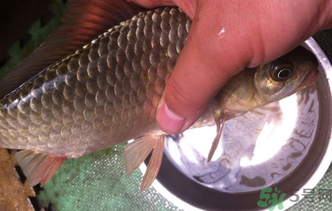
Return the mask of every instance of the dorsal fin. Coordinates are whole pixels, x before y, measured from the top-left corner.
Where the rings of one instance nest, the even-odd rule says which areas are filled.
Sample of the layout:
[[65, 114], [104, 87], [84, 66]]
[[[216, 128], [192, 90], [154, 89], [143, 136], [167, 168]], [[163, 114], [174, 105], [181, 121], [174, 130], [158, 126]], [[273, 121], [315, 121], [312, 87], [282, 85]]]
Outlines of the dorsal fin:
[[62, 24], [51, 33], [46, 41], [7, 75], [0, 83], [0, 98], [12, 91], [50, 65], [59, 60], [64, 58], [72, 53], [103, 32], [121, 22], [129, 19], [140, 12], [142, 9], [124, 0], [68, 0], [67, 7], [62, 19]]

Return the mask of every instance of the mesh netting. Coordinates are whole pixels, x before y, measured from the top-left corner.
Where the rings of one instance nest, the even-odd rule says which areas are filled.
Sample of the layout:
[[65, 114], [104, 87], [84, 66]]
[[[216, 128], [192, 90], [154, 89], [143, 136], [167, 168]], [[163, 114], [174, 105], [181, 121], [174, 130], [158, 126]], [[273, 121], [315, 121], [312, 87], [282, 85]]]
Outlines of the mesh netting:
[[93, 153], [78, 159], [73, 159], [67, 160], [61, 168], [49, 182], [45, 185], [44, 190], [40, 191], [38, 197], [43, 207], [47, 207], [51, 203], [55, 209], [60, 211], [71, 210], [96, 210], [100, 211], [105, 210], [154, 210], [158, 211], [167, 210], [179, 210], [153, 188], [149, 188], [148, 190], [141, 192], [139, 188], [143, 177], [140, 171], [136, 171], [128, 177], [125, 176], [124, 168], [123, 151], [124, 145], [117, 145], [117, 146]]
[[[0, 197], [0, 210], [30, 210], [44, 208], [47, 210], [70, 211], [75, 210], [96, 210], [100, 211], [105, 210], [180, 210], [165, 198], [152, 187], [146, 191], [142, 192], [139, 189], [142, 179], [142, 175], [140, 171], [135, 171], [131, 176], [126, 177], [124, 172], [123, 149], [123, 145], [119, 145], [86, 156], [79, 159], [73, 159], [67, 160], [51, 180], [47, 183], [43, 189], [37, 191], [37, 197], [35, 198], [34, 190], [26, 186], [26, 181], [18, 168], [12, 152], [5, 150], [0, 150], [0, 158], [2, 170], [0, 173], [0, 182], [1, 186]], [[41, 24], [39, 19], [30, 28], [31, 39], [24, 47], [20, 46], [19, 42], [15, 43], [8, 51], [10, 59], [0, 70], [1, 75], [4, 75], [44, 40], [49, 32], [58, 24], [65, 7], [64, 1], [60, 0], [54, 0], [50, 9], [54, 17], [46, 24]], [[332, 193], [327, 192], [319, 197], [316, 191], [314, 194], [305, 198], [293, 207], [288, 210], [292, 211], [303, 210], [331, 210], [330, 206], [332, 199]], [[332, 55], [332, 30], [317, 33], [315, 37], [331, 61]], [[330, 189], [332, 182], [332, 173], [330, 168], [321, 182], [317, 185], [316, 189]]]

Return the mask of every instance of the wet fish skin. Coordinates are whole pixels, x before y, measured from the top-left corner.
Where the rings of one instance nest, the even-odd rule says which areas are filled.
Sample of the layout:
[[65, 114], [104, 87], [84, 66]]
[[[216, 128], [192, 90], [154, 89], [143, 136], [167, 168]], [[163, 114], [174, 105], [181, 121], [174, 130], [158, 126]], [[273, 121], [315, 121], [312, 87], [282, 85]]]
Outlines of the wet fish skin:
[[[285, 55], [269, 63], [260, 66], [256, 68], [249, 68], [241, 72], [230, 80], [220, 91], [216, 97], [219, 109], [224, 112], [228, 119], [242, 114], [253, 109], [282, 99], [290, 95], [295, 93], [306, 86], [314, 82], [318, 76], [318, 63], [314, 55], [302, 47], [298, 47]], [[273, 70], [279, 71], [290, 70], [291, 72], [289, 76], [283, 79], [275, 79], [273, 75]]]
[[0, 146], [8, 148], [31, 149], [67, 157], [79, 157], [105, 147], [141, 136], [150, 131], [158, 129], [154, 119], [156, 108], [163, 92], [166, 80], [171, 72], [182, 49], [190, 27], [191, 22], [187, 16], [175, 8], [158, 8], [158, 9], [142, 13], [137, 17], [111, 29], [74, 54], [48, 68], [13, 92], [1, 99], [0, 104]]
[[[40, 182], [44, 184], [61, 165], [65, 158], [76, 158], [103, 148], [133, 139], [138, 138], [133, 145], [128, 145], [129, 152], [125, 150], [125, 156], [127, 172], [131, 172], [145, 159], [141, 154], [148, 155], [153, 148], [156, 155], [152, 155], [152, 164], [148, 168], [149, 175], [143, 181], [142, 189], [147, 188], [156, 176], [160, 167], [163, 144], [163, 136], [155, 120], [156, 110], [168, 79], [184, 46], [190, 27], [191, 21], [180, 9], [173, 7], [165, 7], [143, 12], [104, 33], [90, 43], [66, 58], [50, 66], [12, 92], [8, 94], [0, 100], [0, 147], [20, 149], [26, 149], [16, 155], [27, 176], [31, 186]], [[271, 102], [271, 98], [262, 97], [254, 82], [258, 73], [265, 73], [267, 78], [273, 62], [253, 69], [247, 69], [233, 78], [219, 93], [207, 112], [194, 126], [210, 125], [210, 121], [213, 114], [217, 124], [256, 107]], [[306, 75], [316, 70], [317, 62], [313, 55], [304, 58], [296, 57], [295, 63], [305, 63], [299, 68], [294, 68], [294, 72], [300, 72], [298, 78], [283, 83], [280, 90], [287, 90], [278, 97], [284, 97], [295, 92], [301, 85], [301, 81], [306, 79]], [[40, 164], [31, 164], [36, 158], [40, 159]], [[297, 50], [295, 54], [303, 55], [303, 50]], [[244, 93], [249, 90], [253, 94], [248, 96]], [[222, 127], [218, 127], [218, 134], [222, 133]], [[286, 85], [293, 81], [291, 89]], [[45, 175], [41, 172], [53, 172]], [[43, 168], [35, 169], [36, 165]], [[288, 58], [291, 53], [283, 57]]]

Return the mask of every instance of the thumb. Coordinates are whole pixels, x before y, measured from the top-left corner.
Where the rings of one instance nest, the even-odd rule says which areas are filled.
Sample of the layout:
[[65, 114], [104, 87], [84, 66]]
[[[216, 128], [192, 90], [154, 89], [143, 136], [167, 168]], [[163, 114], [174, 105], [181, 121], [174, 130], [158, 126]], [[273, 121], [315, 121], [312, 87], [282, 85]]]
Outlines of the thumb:
[[[233, 41], [230, 39], [231, 35], [228, 36], [224, 27], [209, 23], [213, 15], [203, 11], [205, 7], [201, 7], [197, 11], [191, 27], [189, 35], [185, 46], [179, 58], [171, 76], [168, 81], [162, 99], [159, 104], [156, 119], [161, 129], [167, 133], [172, 134], [180, 133], [190, 127], [202, 114], [206, 109], [210, 102], [220, 89], [233, 75], [237, 73], [245, 66], [245, 62], [241, 62], [241, 58], [245, 58], [244, 56], [234, 57], [230, 52], [232, 47], [237, 49], [236, 45], [232, 45]], [[241, 52], [236, 52], [237, 55], [241, 55]]]

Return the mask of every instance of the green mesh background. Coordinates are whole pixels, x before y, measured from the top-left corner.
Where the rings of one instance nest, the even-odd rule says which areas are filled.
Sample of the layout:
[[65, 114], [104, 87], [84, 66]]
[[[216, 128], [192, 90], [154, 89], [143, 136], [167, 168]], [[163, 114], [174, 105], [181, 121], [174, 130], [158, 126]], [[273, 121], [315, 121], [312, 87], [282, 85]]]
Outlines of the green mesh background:
[[[75, 210], [79, 211], [92, 210], [100, 211], [107, 210], [135, 210], [139, 211], [154, 210], [158, 211], [167, 210], [181, 210], [165, 198], [152, 187], [146, 191], [142, 192], [139, 189], [142, 178], [142, 174], [138, 171], [134, 172], [131, 176], [126, 177], [124, 172], [123, 149], [123, 145], [116, 146], [100, 151], [78, 159], [73, 159], [67, 160], [51, 180], [47, 183], [43, 189], [37, 191], [37, 199], [39, 204], [34, 204], [37, 209], [45, 208], [46, 210], [69, 211]], [[10, 58], [0, 69], [0, 76], [2, 78], [7, 73], [36, 48], [59, 23], [60, 18], [65, 8], [65, 1], [61, 0], [54, 0], [50, 8], [53, 17], [49, 20], [47, 24], [43, 25], [40, 20], [36, 20], [28, 32], [32, 37], [23, 47], [18, 40], [8, 51]], [[332, 193], [326, 195], [323, 199], [318, 197], [314, 194], [304, 199], [288, 210], [291, 211], [310, 211], [331, 210]], [[332, 56], [332, 30], [318, 33], [315, 38], [331, 60]], [[332, 168], [330, 168], [324, 177], [317, 186], [316, 189], [330, 189], [332, 186]]]
[[[49, 19], [47, 24], [45, 24], [42, 18], [37, 19], [30, 27], [28, 31], [28, 35], [30, 38], [30, 40], [23, 44], [21, 39], [19, 36], [17, 41], [7, 50], [7, 54], [8, 54], [10, 58], [0, 69], [0, 80], [10, 71], [16, 66], [28, 55], [36, 49], [47, 37], [49, 33], [53, 31], [56, 26], [59, 25], [61, 16], [62, 16], [65, 9], [65, 5], [64, 1], [60, 0], [53, 0], [51, 5], [49, 9], [53, 17]], [[38, 5], [38, 0], [34, 2]], [[0, 7], [2, 6], [0, 2]], [[10, 22], [10, 20], [7, 21]], [[12, 35], [15, 36], [17, 35]]]
[[[321, 181], [318, 183], [316, 187], [312, 187], [315, 189], [313, 193], [308, 195], [299, 202], [292, 207], [286, 210], [289, 211], [328, 211], [332, 210], [332, 205], [331, 207], [332, 199], [332, 169], [331, 165]], [[319, 191], [322, 191], [320, 195]]]
[[46, 208], [50, 202], [55, 209], [60, 211], [79, 210], [94, 210], [98, 211], [115, 210], [154, 210], [159, 211], [174, 210], [180, 210], [169, 202], [152, 187], [142, 193], [139, 189], [143, 176], [138, 170], [128, 177], [125, 177], [123, 155], [123, 145], [118, 145], [86, 156], [78, 159], [73, 159], [67, 160], [61, 168], [55, 175], [50, 182], [48, 182], [38, 196], [42, 206]]

